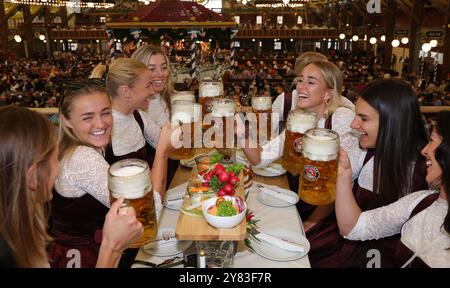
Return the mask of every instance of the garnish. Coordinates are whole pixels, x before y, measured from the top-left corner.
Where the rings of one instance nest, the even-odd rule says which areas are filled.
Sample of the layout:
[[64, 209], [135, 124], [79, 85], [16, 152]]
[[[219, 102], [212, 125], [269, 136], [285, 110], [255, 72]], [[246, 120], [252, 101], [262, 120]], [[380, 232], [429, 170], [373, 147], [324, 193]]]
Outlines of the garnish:
[[230, 173], [232, 172], [236, 174], [237, 176], [240, 172], [240, 171], [244, 169], [245, 167], [245, 165], [241, 163], [235, 163], [231, 165], [229, 165], [226, 167], [226, 171]]
[[218, 152], [214, 152], [210, 157], [210, 164], [213, 164], [221, 162], [223, 158], [223, 155]]
[[247, 233], [247, 237], [244, 242], [247, 247], [248, 247], [250, 251], [255, 252], [254, 249], [251, 244], [251, 239], [260, 242], [261, 240], [254, 236], [260, 232], [257, 229], [257, 224], [260, 220], [254, 218], [254, 213], [249, 209], [247, 209], [246, 216], [247, 226], [246, 224]]
[[237, 215], [237, 213], [236, 209], [233, 205], [233, 202], [231, 201], [225, 200], [227, 201], [223, 201], [218, 205], [217, 210], [217, 216], [232, 216]]

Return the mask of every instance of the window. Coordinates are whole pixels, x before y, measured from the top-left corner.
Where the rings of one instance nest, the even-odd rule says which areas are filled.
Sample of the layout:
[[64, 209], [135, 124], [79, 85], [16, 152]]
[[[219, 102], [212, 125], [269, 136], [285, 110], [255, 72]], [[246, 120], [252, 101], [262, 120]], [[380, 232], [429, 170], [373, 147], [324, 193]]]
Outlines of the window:
[[274, 49], [277, 50], [281, 50], [281, 42], [280, 41], [276, 41], [275, 43], [274, 41]]
[[277, 24], [283, 24], [283, 16], [277, 16]]
[[262, 24], [262, 16], [256, 16], [256, 24]]

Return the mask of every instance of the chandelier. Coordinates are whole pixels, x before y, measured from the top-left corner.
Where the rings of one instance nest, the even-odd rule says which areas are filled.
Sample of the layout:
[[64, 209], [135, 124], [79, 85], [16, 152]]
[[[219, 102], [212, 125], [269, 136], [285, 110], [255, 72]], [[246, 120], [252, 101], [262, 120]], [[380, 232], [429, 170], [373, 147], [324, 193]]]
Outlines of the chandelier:
[[116, 4], [112, 1], [90, 0], [71, 0], [73, 1], [67, 0], [10, 0], [11, 3], [30, 5], [40, 5], [55, 6], [59, 7], [63, 6], [77, 8], [111, 8]]

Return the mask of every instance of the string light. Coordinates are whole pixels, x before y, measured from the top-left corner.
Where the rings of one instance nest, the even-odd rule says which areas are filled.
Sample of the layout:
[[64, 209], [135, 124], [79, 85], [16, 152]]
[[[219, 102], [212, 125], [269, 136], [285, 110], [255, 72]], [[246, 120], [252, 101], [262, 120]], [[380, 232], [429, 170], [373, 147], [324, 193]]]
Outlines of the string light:
[[10, 3], [29, 5], [40, 5], [55, 6], [59, 7], [63, 6], [77, 8], [104, 8], [106, 9], [114, 7], [115, 3], [109, 1], [105, 1], [101, 2], [102, 1], [96, 0], [99, 2], [89, 1], [82, 1], [57, 0], [11, 0]]

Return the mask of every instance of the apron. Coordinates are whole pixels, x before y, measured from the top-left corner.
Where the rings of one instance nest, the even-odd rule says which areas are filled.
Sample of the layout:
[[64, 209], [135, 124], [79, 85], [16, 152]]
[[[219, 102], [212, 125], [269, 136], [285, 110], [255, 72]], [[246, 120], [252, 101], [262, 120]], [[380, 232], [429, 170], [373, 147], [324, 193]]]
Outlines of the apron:
[[[102, 237], [102, 228], [105, 217], [109, 209], [88, 193], [78, 198], [68, 198], [62, 196], [53, 189], [53, 197], [51, 201], [52, 208], [52, 216], [50, 226], [50, 234], [53, 239], [47, 250], [49, 257], [49, 261], [52, 268], [68, 268], [72, 267], [87, 268], [94, 268], [97, 260], [100, 245]], [[80, 261], [75, 261], [78, 256]]]

